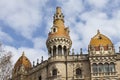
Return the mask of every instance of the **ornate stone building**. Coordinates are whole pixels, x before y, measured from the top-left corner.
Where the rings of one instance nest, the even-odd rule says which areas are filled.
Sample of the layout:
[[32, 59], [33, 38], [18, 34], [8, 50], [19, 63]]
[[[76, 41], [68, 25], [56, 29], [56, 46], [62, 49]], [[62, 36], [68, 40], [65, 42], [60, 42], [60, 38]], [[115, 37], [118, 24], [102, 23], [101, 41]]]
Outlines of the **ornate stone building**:
[[79, 54], [74, 54], [74, 50], [73, 49], [71, 54], [70, 51], [70, 49], [72, 44], [71, 37], [70, 39], [69, 32], [70, 32], [68, 27], [65, 27], [64, 22], [64, 16], [62, 12], [60, 7], [57, 7], [56, 10], [56, 14], [55, 12], [53, 19], [54, 17], [53, 25], [51, 29], [51, 32], [49, 32], [47, 41], [46, 42], [47, 47], [48, 51], [49, 58], [47, 60], [43, 61], [43, 56], [40, 64], [38, 61], [37, 64], [32, 66], [30, 61], [29, 60], [24, 54], [19, 58], [14, 67], [12, 75], [12, 80], [120, 80], [120, 53], [116, 53], [112, 42], [109, 38], [102, 34], [98, 31], [96, 35], [93, 37], [92, 37], [90, 42], [88, 46], [88, 54], [83, 54], [81, 49]]

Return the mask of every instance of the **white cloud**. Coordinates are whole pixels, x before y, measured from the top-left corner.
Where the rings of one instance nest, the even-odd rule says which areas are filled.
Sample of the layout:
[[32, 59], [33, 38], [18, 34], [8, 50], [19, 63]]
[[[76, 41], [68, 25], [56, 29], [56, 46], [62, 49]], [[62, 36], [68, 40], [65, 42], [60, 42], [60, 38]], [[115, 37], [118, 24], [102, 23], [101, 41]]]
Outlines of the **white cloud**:
[[38, 37], [33, 39], [34, 48], [39, 49], [45, 49], [46, 47], [46, 38], [42, 37]]
[[87, 0], [90, 5], [93, 6], [95, 7], [93, 8], [100, 8], [107, 7], [106, 4], [107, 4], [109, 0]]
[[0, 0], [0, 19], [2, 20], [12, 28], [16, 31], [17, 34], [20, 34], [25, 37], [31, 39], [34, 31], [39, 27], [40, 27], [42, 16], [42, 8], [45, 4], [47, 0], [43, 1], [44, 0], [25, 0], [27, 1], [23, 0], [10, 0], [12, 1], [6, 0]]

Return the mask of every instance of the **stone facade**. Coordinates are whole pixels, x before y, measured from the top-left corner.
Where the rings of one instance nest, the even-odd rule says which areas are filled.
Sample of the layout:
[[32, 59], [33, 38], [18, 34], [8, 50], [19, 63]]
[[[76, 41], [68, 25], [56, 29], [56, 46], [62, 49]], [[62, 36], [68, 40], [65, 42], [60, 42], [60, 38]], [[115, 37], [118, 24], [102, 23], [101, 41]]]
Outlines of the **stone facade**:
[[65, 27], [64, 24], [64, 17], [60, 7], [57, 7], [56, 12], [54, 16], [53, 27], [52, 26], [51, 31], [48, 35], [48, 38], [46, 42], [47, 47], [48, 51], [49, 58], [47, 60], [43, 61], [43, 56], [41, 62], [42, 63], [37, 62], [37, 65], [35, 65], [31, 66], [30, 60], [26, 58], [25, 55], [22, 55], [18, 60], [15, 65], [14, 70], [13, 68], [12, 80], [120, 80], [120, 53], [116, 53], [113, 45], [110, 39], [105, 36], [98, 31], [98, 32], [91, 40], [89, 45], [88, 46], [88, 54], [84, 54], [80, 48], [80, 54], [75, 54], [73, 49], [71, 54], [70, 51], [70, 50], [72, 43], [72, 42], [69, 35], [69, 28]]

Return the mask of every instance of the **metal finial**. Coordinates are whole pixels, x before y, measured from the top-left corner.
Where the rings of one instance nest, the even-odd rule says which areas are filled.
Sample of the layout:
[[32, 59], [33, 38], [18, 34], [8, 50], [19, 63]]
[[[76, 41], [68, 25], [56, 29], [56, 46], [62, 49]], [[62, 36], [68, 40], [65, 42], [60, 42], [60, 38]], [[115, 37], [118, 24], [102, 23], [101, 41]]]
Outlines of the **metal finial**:
[[37, 59], [37, 66], [39, 63], [39, 59]]
[[22, 56], [26, 55], [25, 54], [23, 50]]
[[33, 68], [35, 66], [35, 62], [33, 60]]
[[97, 33], [98, 34], [100, 34], [100, 30], [98, 28]]
[[74, 55], [74, 49], [72, 49], [72, 55]]
[[82, 52], [82, 48], [80, 48], [80, 54], [84, 53]]
[[43, 55], [41, 58], [41, 62], [43, 62]]
[[119, 48], [119, 54], [120, 52], [120, 46]]

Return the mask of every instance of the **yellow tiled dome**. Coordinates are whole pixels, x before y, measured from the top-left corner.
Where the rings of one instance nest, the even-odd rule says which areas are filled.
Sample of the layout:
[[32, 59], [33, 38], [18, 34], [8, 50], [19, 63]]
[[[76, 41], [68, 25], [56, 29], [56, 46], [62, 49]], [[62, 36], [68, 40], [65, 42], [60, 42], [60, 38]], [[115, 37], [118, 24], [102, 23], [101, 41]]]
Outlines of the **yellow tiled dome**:
[[99, 32], [99, 29], [98, 32], [92, 39], [91, 37], [90, 45], [93, 46], [101, 46], [99, 45], [106, 46], [111, 45], [112, 47], [113, 44], [109, 38]]
[[23, 65], [25, 69], [25, 70], [29, 70], [32, 66], [30, 61], [29, 60], [24, 54], [24, 51], [22, 55], [19, 59], [18, 59], [14, 67], [14, 69], [18, 69]]

